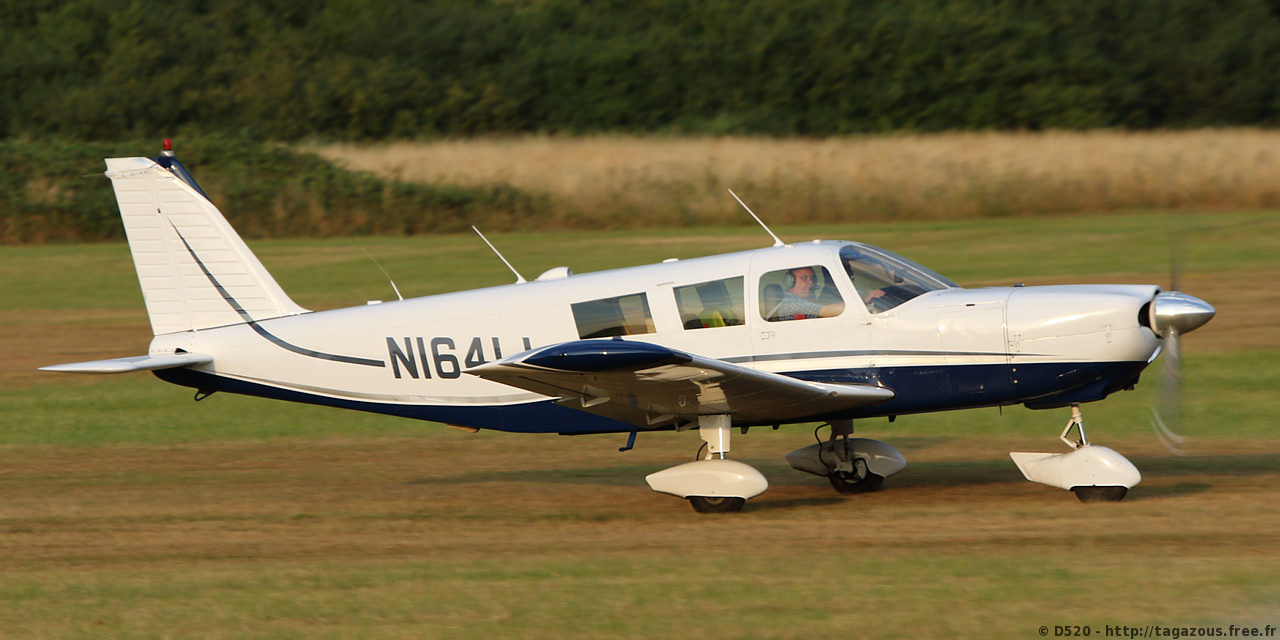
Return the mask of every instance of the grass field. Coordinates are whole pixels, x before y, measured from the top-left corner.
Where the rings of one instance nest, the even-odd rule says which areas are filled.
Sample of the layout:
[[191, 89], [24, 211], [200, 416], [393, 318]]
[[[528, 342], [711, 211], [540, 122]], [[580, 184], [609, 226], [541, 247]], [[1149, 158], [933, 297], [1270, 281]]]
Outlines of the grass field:
[[[35, 372], [40, 365], [143, 353], [150, 335], [127, 250], [123, 245], [0, 247], [0, 600], [0, 638], [805, 638], [848, 634], [869, 638], [1038, 638], [1040, 626], [1087, 625], [1102, 638], [1104, 626], [1280, 626], [1280, 343], [1272, 320], [1280, 302], [1280, 213], [1185, 213], [777, 228], [785, 240], [844, 237], [881, 245], [922, 261], [963, 284], [1167, 281], [1168, 229], [1187, 237], [1185, 289], [1217, 305], [1219, 317], [1185, 339], [1187, 457], [1173, 457], [1157, 443], [1145, 421], [1154, 383], [1084, 407], [1090, 437], [1128, 454], [1145, 478], [1121, 504], [1082, 505], [1066, 492], [1025, 482], [1007, 457], [1008, 450], [1056, 450], [1066, 411], [984, 410], [860, 423], [860, 433], [898, 446], [911, 465], [875, 495], [839, 497], [822, 480], [792, 471], [780, 456], [813, 441], [811, 426], [736, 436], [734, 456], [762, 469], [772, 487], [735, 517], [699, 517], [680, 500], [648, 491], [643, 475], [692, 457], [699, 443], [695, 434], [651, 434], [622, 454], [623, 438], [465, 434], [436, 425], [220, 394], [195, 404], [189, 391], [144, 376], [80, 377]], [[455, 236], [252, 243], [257, 254], [299, 304], [320, 310], [394, 295], [366, 249], [410, 296], [510, 282], [511, 274], [476, 238]], [[764, 246], [768, 237], [753, 227], [696, 230], [498, 235], [491, 238], [527, 277], [563, 263], [578, 272]]]

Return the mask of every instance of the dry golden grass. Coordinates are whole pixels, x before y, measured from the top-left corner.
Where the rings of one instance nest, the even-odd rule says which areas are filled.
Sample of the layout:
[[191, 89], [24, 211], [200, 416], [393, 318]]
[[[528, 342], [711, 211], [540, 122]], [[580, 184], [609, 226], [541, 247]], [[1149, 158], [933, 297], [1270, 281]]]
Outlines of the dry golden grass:
[[346, 166], [404, 180], [463, 185], [503, 184], [551, 195], [556, 221], [613, 226], [741, 222], [741, 214], [725, 190], [731, 187], [770, 222], [938, 219], [1141, 208], [1248, 209], [1280, 206], [1280, 131], [1231, 129], [1145, 133], [1114, 132], [968, 133], [815, 139], [612, 137], [566, 138], [539, 136], [370, 145], [336, 144], [311, 149]]

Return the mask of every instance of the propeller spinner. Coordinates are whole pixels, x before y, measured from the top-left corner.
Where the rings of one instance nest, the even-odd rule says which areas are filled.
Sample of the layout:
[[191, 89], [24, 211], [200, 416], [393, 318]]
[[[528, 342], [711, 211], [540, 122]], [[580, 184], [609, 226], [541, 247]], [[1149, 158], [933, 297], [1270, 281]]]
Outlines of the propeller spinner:
[[1171, 338], [1173, 334], [1185, 334], [1205, 324], [1215, 316], [1216, 310], [1212, 305], [1200, 299], [1178, 291], [1158, 293], [1150, 309], [1150, 325], [1155, 333], [1166, 339]]

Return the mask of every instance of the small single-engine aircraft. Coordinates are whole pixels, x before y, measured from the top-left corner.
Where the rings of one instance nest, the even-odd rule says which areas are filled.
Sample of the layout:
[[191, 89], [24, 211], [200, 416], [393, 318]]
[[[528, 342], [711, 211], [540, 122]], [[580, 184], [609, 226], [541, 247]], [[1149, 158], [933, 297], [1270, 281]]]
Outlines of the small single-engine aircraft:
[[647, 476], [652, 489], [688, 499], [698, 512], [734, 512], [769, 486], [757, 469], [727, 458], [733, 429], [826, 421], [831, 438], [786, 455], [793, 468], [827, 478], [840, 493], [872, 492], [907, 464], [899, 452], [883, 442], [851, 437], [856, 419], [991, 406], [1070, 407], [1073, 415], [1061, 437], [1072, 449], [1062, 454], [1013, 453], [1027, 479], [1074, 491], [1083, 500], [1119, 500], [1141, 477], [1124, 456], [1086, 440], [1079, 405], [1131, 387], [1164, 347], [1213, 318], [1214, 307], [1196, 298], [1150, 285], [1077, 285], [965, 289], [928, 269], [880, 248], [849, 241], [781, 242], [769, 248], [577, 275], [562, 266], [515, 284], [321, 312], [305, 310], [286, 295], [176, 158], [167, 143], [160, 157], [106, 159], [155, 336], [145, 356], [45, 367], [55, 372], [108, 373], [149, 370], [165, 381], [194, 388], [198, 399], [218, 391], [395, 415], [463, 427], [526, 433], [629, 434], [628, 449], [639, 432], [698, 429], [707, 451], [697, 459]]

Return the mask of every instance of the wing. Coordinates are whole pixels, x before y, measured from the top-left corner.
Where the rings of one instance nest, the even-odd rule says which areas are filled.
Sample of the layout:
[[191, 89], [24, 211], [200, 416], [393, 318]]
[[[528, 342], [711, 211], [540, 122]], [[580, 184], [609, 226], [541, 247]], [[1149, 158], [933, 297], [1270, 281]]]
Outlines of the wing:
[[192, 353], [183, 353], [159, 356], [142, 356], [40, 367], [42, 371], [101, 374], [108, 374], [174, 368], [209, 363], [214, 359], [208, 355]]
[[468, 374], [560, 399], [561, 404], [649, 429], [695, 421], [699, 415], [729, 414], [736, 425], [771, 424], [790, 422], [890, 400], [895, 394], [892, 390], [870, 385], [842, 385], [808, 382], [775, 373], [765, 372], [648, 343], [617, 340], [572, 341], [536, 349], [467, 369]]

